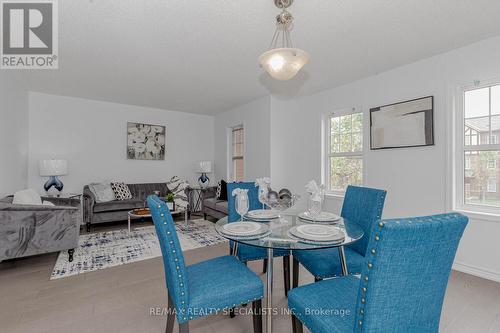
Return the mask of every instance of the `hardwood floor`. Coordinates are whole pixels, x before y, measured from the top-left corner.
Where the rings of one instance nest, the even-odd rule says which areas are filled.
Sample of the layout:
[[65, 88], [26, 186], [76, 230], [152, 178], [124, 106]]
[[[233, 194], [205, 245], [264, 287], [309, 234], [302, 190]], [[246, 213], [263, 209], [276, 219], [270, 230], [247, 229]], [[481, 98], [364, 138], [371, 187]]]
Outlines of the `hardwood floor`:
[[[57, 254], [48, 254], [0, 263], [0, 331], [4, 333], [81, 332], [149, 332], [164, 332], [166, 317], [149, 314], [152, 309], [166, 307], [166, 292], [161, 258], [157, 258], [51, 281], [49, 279]], [[500, 284], [453, 271], [450, 279], [441, 321], [441, 332], [449, 333], [474, 332], [500, 332]], [[190, 323], [191, 332], [216, 333], [252, 332], [252, 316], [240, 315], [233, 319], [226, 315], [218, 315], [199, 319]], [[227, 254], [227, 245], [223, 244], [212, 247], [192, 250], [185, 253], [187, 265], [213, 257]], [[286, 301], [283, 291], [281, 260], [276, 260], [274, 293], [276, 306], [286, 309]], [[275, 333], [291, 333], [291, 321], [286, 314], [280, 314], [274, 318]], [[312, 282], [312, 277], [305, 272], [301, 273], [301, 284]], [[260, 262], [249, 264], [254, 271], [259, 272], [262, 267]]]

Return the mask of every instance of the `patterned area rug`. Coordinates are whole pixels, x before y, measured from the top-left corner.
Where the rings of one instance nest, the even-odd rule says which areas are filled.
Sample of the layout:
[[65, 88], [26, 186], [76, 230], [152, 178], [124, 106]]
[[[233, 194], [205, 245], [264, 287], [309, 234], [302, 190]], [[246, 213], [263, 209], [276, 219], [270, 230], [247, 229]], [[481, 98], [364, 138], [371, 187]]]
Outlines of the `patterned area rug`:
[[[69, 263], [67, 251], [60, 252], [50, 279], [52, 280], [120, 265], [149, 259], [161, 256], [161, 251], [154, 226], [135, 228], [130, 234], [127, 229], [116, 230], [91, 234], [80, 235], [79, 246], [74, 253], [74, 260]], [[214, 223], [202, 219], [190, 221], [188, 228], [183, 222], [176, 223], [176, 227], [181, 246], [184, 251], [226, 242], [224, 238], [218, 235], [214, 227]]]

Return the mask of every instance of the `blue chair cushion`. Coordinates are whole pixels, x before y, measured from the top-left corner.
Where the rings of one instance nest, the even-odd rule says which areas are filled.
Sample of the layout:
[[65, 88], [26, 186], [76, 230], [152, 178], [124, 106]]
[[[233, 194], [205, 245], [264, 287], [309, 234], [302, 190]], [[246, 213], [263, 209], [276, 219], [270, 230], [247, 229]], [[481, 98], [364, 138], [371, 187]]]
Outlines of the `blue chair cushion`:
[[[242, 244], [238, 244], [237, 252], [237, 256], [240, 261], [245, 262], [256, 260], [264, 259], [268, 259], [267, 253], [267, 249], [265, 248], [256, 247]], [[285, 256], [291, 253], [287, 250], [276, 250], [276, 248], [273, 252], [273, 257], [280, 257]]]
[[[342, 275], [341, 265], [338, 248], [328, 248], [330, 249], [312, 250], [298, 250], [292, 251], [293, 256], [315, 277], [323, 279]], [[365, 257], [349, 247], [344, 247], [348, 270], [350, 274], [361, 274], [363, 266], [365, 262]]]
[[315, 283], [292, 289], [288, 295], [288, 306], [298, 319], [313, 333], [339, 333], [354, 332], [356, 316], [356, 304], [360, 279], [351, 275], [344, 277], [322, 281]]
[[228, 308], [263, 298], [264, 287], [262, 282], [258, 276], [233, 256], [223, 256], [196, 264], [187, 267], [189, 294], [188, 315], [190, 320]]

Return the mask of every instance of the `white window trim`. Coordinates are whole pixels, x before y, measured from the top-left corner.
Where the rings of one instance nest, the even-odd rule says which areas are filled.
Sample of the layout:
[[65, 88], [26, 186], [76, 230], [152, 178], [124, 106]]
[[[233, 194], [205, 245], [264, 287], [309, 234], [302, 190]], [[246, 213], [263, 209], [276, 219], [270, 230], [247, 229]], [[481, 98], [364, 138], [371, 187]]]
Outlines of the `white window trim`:
[[[330, 177], [329, 173], [330, 169], [330, 156], [361, 156], [362, 162], [362, 182], [364, 186], [366, 177], [365, 158], [367, 136], [365, 135], [366, 131], [365, 126], [365, 115], [361, 107], [351, 107], [337, 110], [333, 112], [323, 113], [321, 121], [321, 140], [322, 144], [321, 149], [321, 181], [326, 187], [325, 196], [344, 198], [345, 191], [330, 191]], [[330, 130], [330, 118], [333, 116], [337, 117], [356, 113], [363, 113], [362, 128], [361, 127], [362, 136], [362, 148], [361, 152], [354, 152], [338, 153], [332, 154], [330, 151], [331, 135], [328, 135]]]
[[452, 185], [453, 190], [452, 197], [452, 209], [456, 211], [478, 214], [479, 215], [500, 216], [500, 208], [484, 205], [466, 204], [464, 199], [465, 193], [464, 183], [465, 169], [464, 152], [468, 150], [471, 151], [479, 151], [487, 149], [494, 150], [500, 150], [500, 144], [484, 145], [465, 147], [464, 142], [464, 92], [473, 89], [478, 89], [500, 84], [500, 78], [471, 82], [467, 84], [456, 86], [453, 103], [453, 108], [455, 112], [452, 113], [453, 126], [452, 141], [453, 146], [452, 149], [453, 168]]

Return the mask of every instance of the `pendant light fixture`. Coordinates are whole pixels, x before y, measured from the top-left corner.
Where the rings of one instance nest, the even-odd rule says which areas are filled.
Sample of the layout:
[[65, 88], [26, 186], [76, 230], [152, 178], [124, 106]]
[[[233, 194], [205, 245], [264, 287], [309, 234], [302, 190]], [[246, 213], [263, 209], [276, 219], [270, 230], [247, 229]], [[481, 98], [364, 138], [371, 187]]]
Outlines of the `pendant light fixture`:
[[290, 36], [290, 32], [293, 26], [293, 15], [286, 9], [292, 5], [293, 0], [274, 0], [275, 4], [282, 12], [276, 16], [276, 29], [274, 34], [268, 51], [262, 54], [259, 58], [259, 63], [264, 70], [275, 79], [283, 81], [293, 78], [309, 60], [309, 54], [303, 50], [294, 47]]

